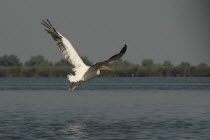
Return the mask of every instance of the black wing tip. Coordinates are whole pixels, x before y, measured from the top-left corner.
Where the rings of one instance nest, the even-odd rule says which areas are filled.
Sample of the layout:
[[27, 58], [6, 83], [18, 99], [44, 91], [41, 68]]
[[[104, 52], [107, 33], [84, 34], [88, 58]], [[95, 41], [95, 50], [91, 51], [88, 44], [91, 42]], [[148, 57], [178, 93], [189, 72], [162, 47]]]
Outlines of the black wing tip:
[[49, 19], [47, 18], [40, 20], [43, 22], [49, 22]]
[[49, 29], [53, 29], [54, 28], [50, 22], [49, 19], [46, 18], [46, 19], [41, 20], [41, 24], [48, 28]]
[[56, 30], [52, 24], [50, 23], [49, 19], [46, 18], [45, 20], [43, 19], [41, 23], [43, 25], [48, 29], [58, 34]]
[[127, 45], [126, 43], [120, 52], [121, 53], [125, 53], [127, 49]]

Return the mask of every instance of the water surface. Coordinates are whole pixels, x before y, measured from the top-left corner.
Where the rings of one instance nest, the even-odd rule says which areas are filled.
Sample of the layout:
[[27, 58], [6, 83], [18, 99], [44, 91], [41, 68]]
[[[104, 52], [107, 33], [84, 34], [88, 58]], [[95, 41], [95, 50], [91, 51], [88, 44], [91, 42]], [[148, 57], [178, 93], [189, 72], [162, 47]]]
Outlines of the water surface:
[[118, 139], [122, 140], [147, 139], [155, 140], [158, 139], [162, 140], [167, 139], [179, 139], [201, 140], [210, 138], [210, 78], [98, 78], [81, 85], [80, 89], [74, 92], [67, 91], [69, 84], [66, 78], [0, 78], [0, 139], [4, 140], [15, 139], [27, 140], [48, 139], [62, 140], [63, 139], [81, 140]]

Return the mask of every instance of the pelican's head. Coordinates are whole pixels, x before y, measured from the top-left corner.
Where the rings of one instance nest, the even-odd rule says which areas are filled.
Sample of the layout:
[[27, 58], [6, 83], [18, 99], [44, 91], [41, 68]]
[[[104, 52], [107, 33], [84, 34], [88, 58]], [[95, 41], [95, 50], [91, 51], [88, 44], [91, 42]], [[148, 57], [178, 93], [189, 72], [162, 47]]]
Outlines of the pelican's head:
[[98, 69], [97, 74], [98, 76], [100, 73], [100, 71], [114, 71], [114, 70], [110, 68], [105, 66], [102, 66]]

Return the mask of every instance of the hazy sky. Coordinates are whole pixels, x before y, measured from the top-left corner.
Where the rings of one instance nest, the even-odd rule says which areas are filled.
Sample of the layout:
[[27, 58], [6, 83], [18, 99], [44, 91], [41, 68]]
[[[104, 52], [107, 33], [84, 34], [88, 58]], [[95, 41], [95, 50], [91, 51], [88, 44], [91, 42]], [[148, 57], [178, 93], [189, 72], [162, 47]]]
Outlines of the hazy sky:
[[20, 57], [22, 61], [28, 60], [30, 56], [40, 54], [52, 61], [56, 61], [64, 57], [53, 41], [50, 36], [43, 31], [43, 27], [40, 23], [42, 19], [48, 18], [58, 31], [62, 33], [65, 37], [69, 39], [80, 55], [87, 56], [94, 62], [106, 59], [119, 51], [125, 43], [129, 46], [124, 59], [136, 63], [141, 63], [142, 59], [151, 58], [156, 62], [162, 62], [165, 60], [170, 60], [176, 64], [182, 61], [187, 61], [193, 64], [198, 64], [202, 62], [210, 64], [210, 10], [210, 2], [207, 0], [134, 0], [85, 0], [87, 1], [76, 0], [72, 1], [68, 0], [6, 0], [0, 2], [0, 31], [1, 37], [0, 56], [4, 54], [14, 54]]

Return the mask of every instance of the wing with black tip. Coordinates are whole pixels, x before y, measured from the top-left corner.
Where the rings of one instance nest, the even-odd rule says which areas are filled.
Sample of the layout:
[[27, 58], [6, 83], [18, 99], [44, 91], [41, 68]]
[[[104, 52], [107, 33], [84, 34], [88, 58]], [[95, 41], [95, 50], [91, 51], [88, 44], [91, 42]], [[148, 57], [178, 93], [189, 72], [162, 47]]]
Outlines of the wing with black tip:
[[92, 68], [93, 69], [97, 69], [104, 65], [105, 65], [115, 60], [117, 60], [121, 58], [125, 53], [127, 49], [127, 46], [126, 43], [119, 53], [114, 55], [108, 59], [97, 63], [91, 66], [90, 69]]
[[56, 30], [49, 21], [47, 18], [46, 20], [42, 20], [42, 23], [40, 23], [46, 27], [46, 29], [43, 29], [48, 33], [49, 33], [56, 43], [58, 47], [61, 51], [67, 60], [75, 67], [74, 71], [76, 71], [80, 68], [86, 66], [74, 48], [69, 41]]

